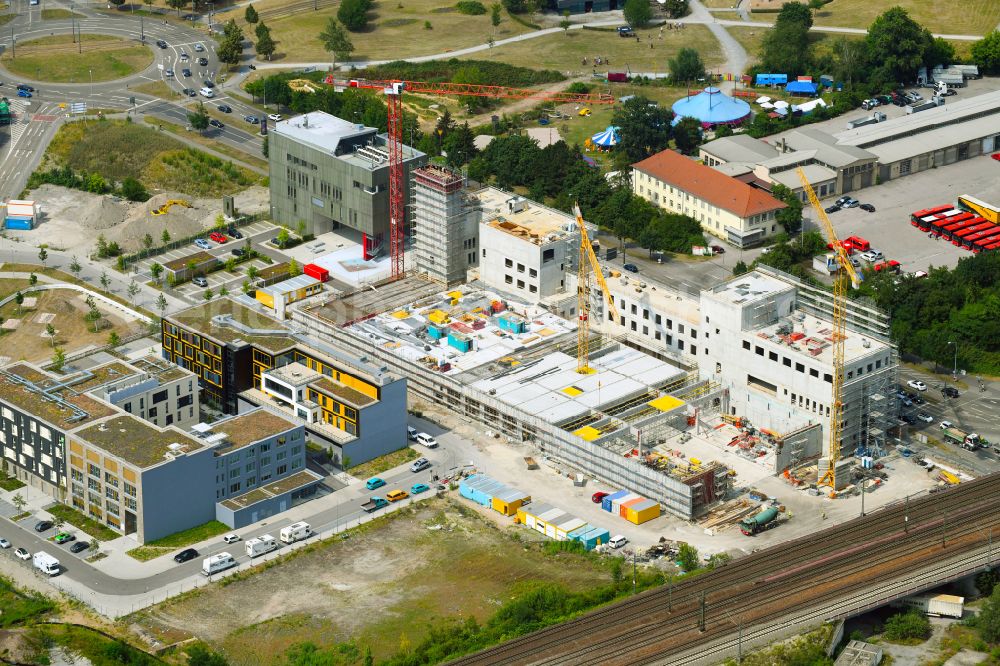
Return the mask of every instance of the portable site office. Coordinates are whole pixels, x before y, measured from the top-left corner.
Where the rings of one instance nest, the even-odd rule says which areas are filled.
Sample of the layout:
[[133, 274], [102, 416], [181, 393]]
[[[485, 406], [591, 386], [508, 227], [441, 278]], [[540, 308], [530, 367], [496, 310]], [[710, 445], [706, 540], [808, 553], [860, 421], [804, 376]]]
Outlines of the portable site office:
[[506, 485], [487, 476], [481, 475], [473, 475], [460, 482], [460, 495], [481, 505], [492, 509], [507, 516], [514, 516], [520, 507], [531, 500], [530, 496], [524, 492]]

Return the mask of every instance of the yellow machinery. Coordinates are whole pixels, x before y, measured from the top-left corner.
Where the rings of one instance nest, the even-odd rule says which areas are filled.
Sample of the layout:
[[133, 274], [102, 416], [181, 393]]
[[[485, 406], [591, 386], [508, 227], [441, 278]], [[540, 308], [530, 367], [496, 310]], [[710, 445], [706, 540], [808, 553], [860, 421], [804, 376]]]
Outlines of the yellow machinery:
[[593, 371], [588, 365], [589, 356], [590, 282], [592, 274], [596, 274], [598, 282], [613, 321], [618, 321], [619, 316], [590, 241], [578, 203], [573, 205], [577, 224], [580, 230], [580, 238], [578, 274], [578, 347], [577, 351], [578, 359], [577, 373], [590, 375]]
[[182, 200], [169, 200], [157, 209], [151, 211], [151, 215], [162, 215], [167, 213], [172, 206], [177, 205], [189, 208], [193, 207], [188, 201]]
[[986, 202], [970, 195], [960, 195], [957, 200], [960, 207], [970, 211], [980, 216], [984, 219], [995, 224], [1000, 224], [1000, 207]]
[[851, 281], [853, 288], [858, 288], [860, 280], [846, 251], [836, 234], [832, 224], [802, 169], [798, 167], [797, 171], [806, 193], [821, 222], [831, 244], [836, 253], [839, 269], [834, 280], [832, 348], [833, 359], [832, 408], [830, 412], [829, 439], [827, 455], [829, 466], [824, 474], [817, 481], [817, 486], [829, 486], [831, 490], [830, 497], [836, 496], [836, 468], [840, 454], [843, 412], [842, 389], [844, 378], [844, 343], [846, 335], [847, 278]]

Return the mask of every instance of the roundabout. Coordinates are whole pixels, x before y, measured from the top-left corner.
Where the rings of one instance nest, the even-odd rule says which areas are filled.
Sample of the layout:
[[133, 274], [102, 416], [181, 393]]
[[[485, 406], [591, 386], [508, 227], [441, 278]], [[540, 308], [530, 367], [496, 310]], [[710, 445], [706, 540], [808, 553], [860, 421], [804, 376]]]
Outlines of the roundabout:
[[76, 37], [62, 34], [37, 38], [17, 44], [16, 49], [6, 51], [0, 60], [0, 64], [11, 74], [38, 82], [61, 83], [105, 82], [129, 77], [147, 69], [154, 62], [154, 53], [150, 47], [135, 41], [104, 34], [83, 34]]

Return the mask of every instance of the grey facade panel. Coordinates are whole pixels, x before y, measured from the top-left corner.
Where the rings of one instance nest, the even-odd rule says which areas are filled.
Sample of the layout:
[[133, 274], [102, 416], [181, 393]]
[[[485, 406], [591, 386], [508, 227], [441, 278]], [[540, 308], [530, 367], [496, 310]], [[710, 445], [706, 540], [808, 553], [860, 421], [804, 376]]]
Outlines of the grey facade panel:
[[62, 489], [66, 488], [65, 441], [65, 433], [28, 414], [24, 413], [6, 402], [0, 402], [0, 456], [10, 464], [16, 466], [47, 484]]
[[152, 541], [215, 519], [214, 475], [213, 452], [209, 449], [202, 449], [190, 454], [179, 456], [166, 464], [151, 468], [143, 472], [140, 486], [142, 510], [139, 525], [138, 536], [142, 542]]

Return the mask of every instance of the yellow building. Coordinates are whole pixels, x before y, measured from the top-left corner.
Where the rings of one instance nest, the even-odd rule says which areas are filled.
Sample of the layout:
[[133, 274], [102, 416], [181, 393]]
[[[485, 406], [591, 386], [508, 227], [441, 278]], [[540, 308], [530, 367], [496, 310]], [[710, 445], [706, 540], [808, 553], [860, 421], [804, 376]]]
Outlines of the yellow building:
[[273, 310], [279, 317], [284, 318], [284, 308], [289, 304], [323, 292], [323, 283], [316, 278], [306, 275], [299, 275], [293, 278], [256, 290], [256, 299], [265, 306]]

